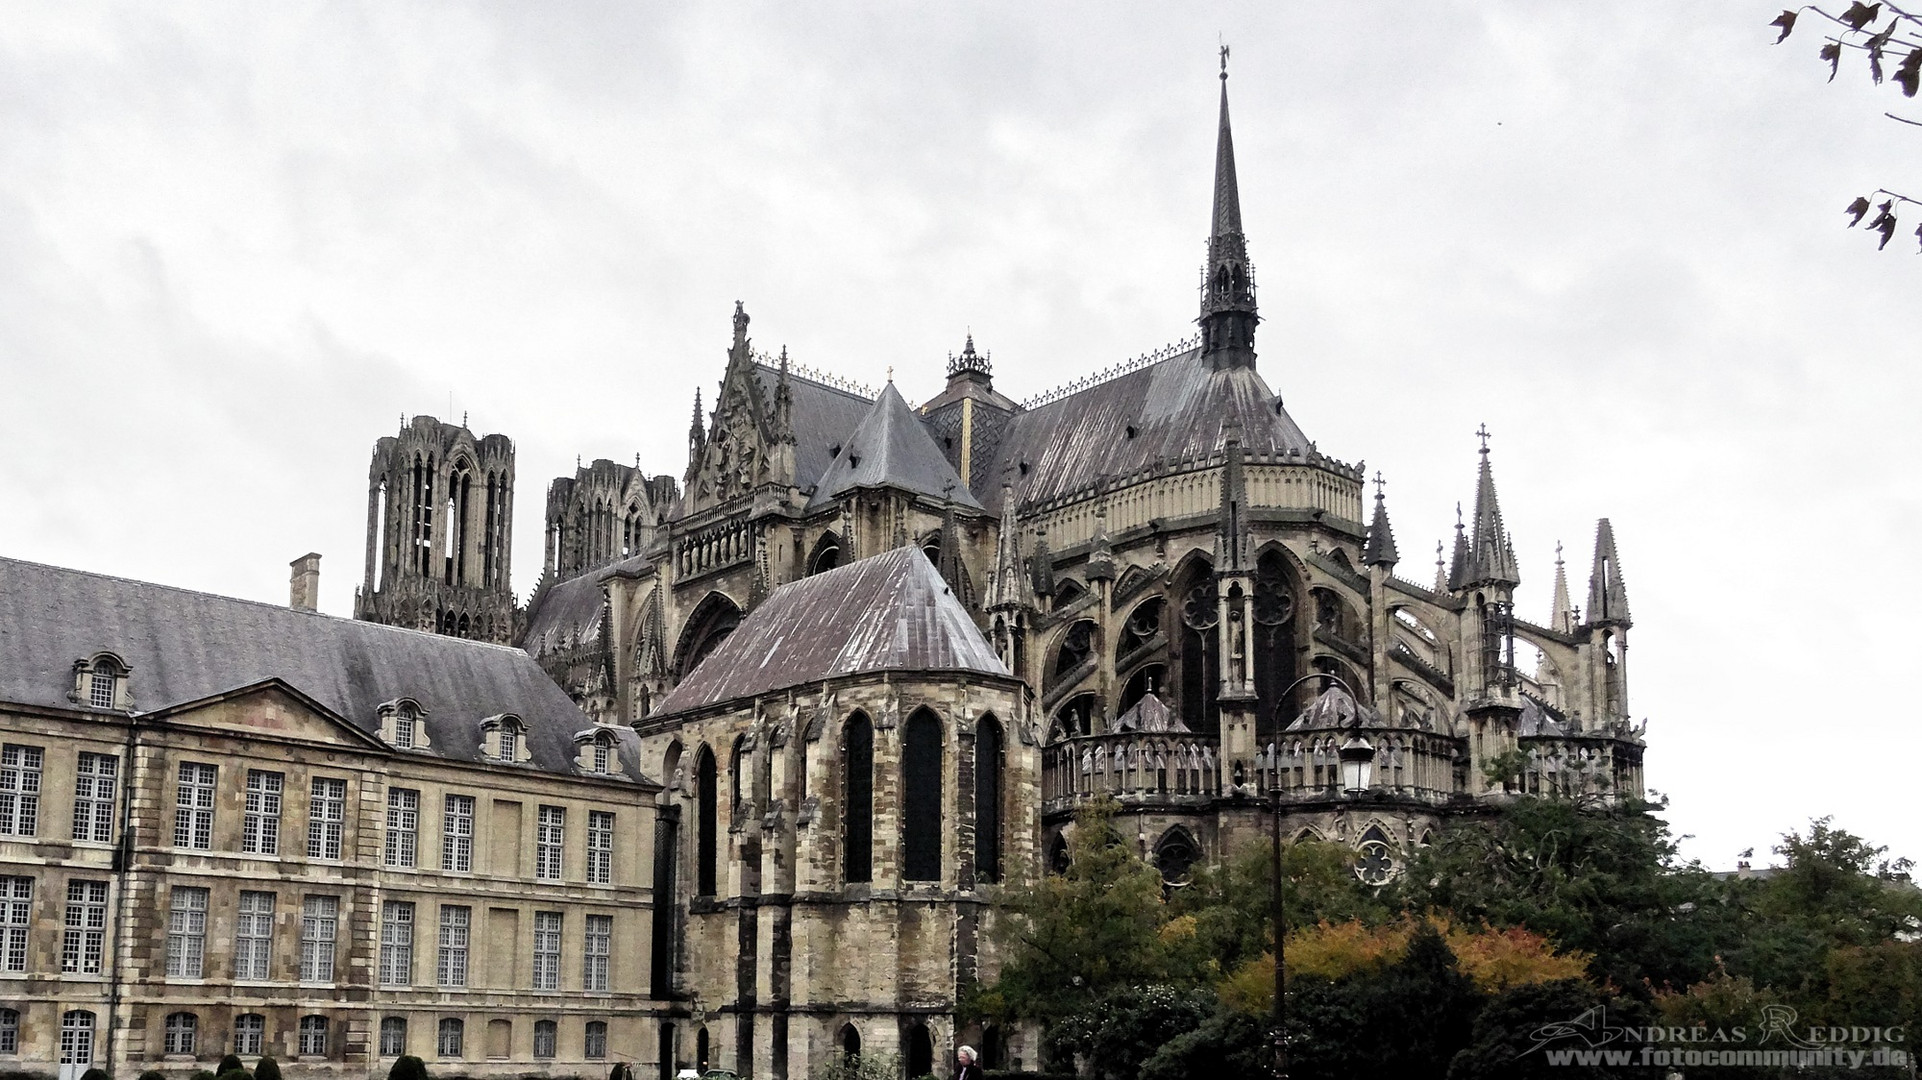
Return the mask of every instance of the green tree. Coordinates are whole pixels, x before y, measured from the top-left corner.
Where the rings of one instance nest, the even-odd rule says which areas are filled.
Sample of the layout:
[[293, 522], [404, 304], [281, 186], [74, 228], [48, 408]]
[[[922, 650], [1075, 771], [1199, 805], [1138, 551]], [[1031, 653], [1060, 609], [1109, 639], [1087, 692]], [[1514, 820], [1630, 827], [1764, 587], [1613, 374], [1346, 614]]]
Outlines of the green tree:
[[1215, 1011], [1214, 994], [1162, 984], [1122, 988], [1104, 995], [1082, 1009], [1057, 1021], [1045, 1035], [1045, 1049], [1053, 1060], [1081, 1062], [1097, 1080], [1135, 1080], [1144, 1064], [1172, 1039], [1198, 1029]]
[[1112, 823], [1117, 804], [1105, 798], [1080, 810], [1068, 839], [1071, 864], [1065, 872], [1010, 886], [996, 932], [1007, 947], [1007, 957], [997, 982], [970, 995], [970, 1012], [1004, 1022], [1017, 1018], [1052, 1023], [1080, 1012], [1092, 1001], [1129, 986], [1162, 982], [1167, 975], [1169, 951], [1160, 934], [1169, 912], [1163, 903], [1160, 873], [1140, 859]]
[[244, 1071], [245, 1067], [239, 1056], [230, 1053], [225, 1055], [220, 1059], [215, 1071], [217, 1076], [231, 1072]]
[[281, 1080], [281, 1072], [275, 1059], [270, 1056], [260, 1058], [254, 1070], [254, 1080]]

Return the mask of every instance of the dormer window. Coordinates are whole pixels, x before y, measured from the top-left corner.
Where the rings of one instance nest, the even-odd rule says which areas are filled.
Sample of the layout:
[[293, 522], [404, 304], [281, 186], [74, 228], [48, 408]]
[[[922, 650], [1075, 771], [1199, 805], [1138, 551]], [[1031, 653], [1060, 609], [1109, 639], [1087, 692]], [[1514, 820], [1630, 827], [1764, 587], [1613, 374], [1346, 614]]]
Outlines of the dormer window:
[[510, 764], [522, 763], [532, 759], [525, 738], [524, 724], [518, 716], [511, 714], [502, 714], [482, 720], [482, 757], [499, 763]]
[[381, 704], [379, 708], [380, 734], [382, 739], [395, 749], [414, 751], [430, 750], [430, 743], [425, 710], [412, 698], [403, 698]]
[[621, 772], [620, 754], [615, 736], [606, 729], [589, 729], [575, 734], [578, 751], [576, 765], [581, 772], [594, 775], [615, 775]]
[[107, 710], [128, 708], [129, 704], [126, 684], [129, 668], [111, 653], [100, 653], [88, 659], [78, 660], [74, 663], [75, 682], [68, 695], [70, 701], [95, 709]]

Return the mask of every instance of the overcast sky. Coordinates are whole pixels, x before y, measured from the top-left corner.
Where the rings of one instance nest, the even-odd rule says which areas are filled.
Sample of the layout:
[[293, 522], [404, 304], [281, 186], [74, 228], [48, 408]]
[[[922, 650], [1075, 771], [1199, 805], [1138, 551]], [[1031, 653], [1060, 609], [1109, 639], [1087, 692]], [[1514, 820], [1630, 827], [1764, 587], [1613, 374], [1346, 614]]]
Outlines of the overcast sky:
[[323, 552], [322, 609], [347, 615], [360, 573], [369, 450], [408, 413], [460, 417], [518, 444], [515, 587], [525, 594], [538, 574], [545, 483], [600, 456], [679, 475], [694, 387], [719, 380], [734, 300], [746, 301], [756, 345], [807, 363], [926, 400], [968, 329], [993, 353], [998, 388], [1021, 398], [1190, 334], [1209, 208], [1218, 35], [1229, 41], [1241, 195], [1262, 301], [1260, 369], [1322, 451], [1384, 471], [1405, 576], [1425, 582], [1458, 500], [1472, 499], [1477, 424], [1489, 424], [1499, 491], [1521, 558], [1523, 615], [1545, 621], [1558, 540], [1582, 603], [1596, 517], [1614, 520], [1632, 603], [1631, 710], [1648, 721], [1648, 776], [1692, 854], [1720, 867], [1817, 815], [1922, 858], [1922, 814], [1916, 813], [1915, 647], [1901, 615], [1918, 595], [1917, 258], [1911, 220], [1886, 253], [1842, 227], [1841, 207], [1866, 189], [1922, 187], [1922, 134], [1880, 118], [1901, 99], [1854, 70], [1828, 86], [1809, 30], [1774, 48], [1765, 3], [1561, 4], [1003, 5], [279, 4], [7, 5], [0, 34], [0, 554], [283, 603], [291, 558]]

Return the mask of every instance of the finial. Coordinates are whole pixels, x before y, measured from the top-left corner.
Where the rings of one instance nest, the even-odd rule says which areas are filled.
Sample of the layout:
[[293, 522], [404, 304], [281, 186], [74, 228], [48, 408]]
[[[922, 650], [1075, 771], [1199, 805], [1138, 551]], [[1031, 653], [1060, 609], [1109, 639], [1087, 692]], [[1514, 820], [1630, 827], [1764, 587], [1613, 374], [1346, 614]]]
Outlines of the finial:
[[582, 459], [581, 455], [577, 453], [576, 465], [578, 471], [582, 465]]
[[893, 366], [889, 365], [886, 370], [888, 383], [892, 385], [893, 379]]
[[785, 372], [788, 366], [788, 355], [787, 346], [783, 343], [779, 357], [779, 362], [781, 370]]
[[1462, 505], [1458, 500], [1456, 508], [1457, 516], [1457, 529], [1459, 533], [1464, 527]]
[[1219, 48], [1220, 62], [1220, 78], [1225, 82], [1228, 76], [1227, 69], [1227, 65], [1230, 53], [1230, 48], [1224, 43], [1220, 44]]
[[467, 428], [469, 425], [469, 414], [467, 410], [463, 410], [462, 428]]
[[1562, 543], [1558, 540], [1555, 548], [1556, 554], [1556, 558], [1555, 563], [1558, 568], [1562, 567], [1564, 563], [1562, 557], [1563, 547]]
[[1438, 571], [1444, 564], [1444, 542], [1438, 539], [1436, 548], [1437, 554], [1437, 563]]
[[1488, 441], [1490, 434], [1486, 427], [1485, 422], [1478, 427], [1476, 434], [1479, 438], [1481, 443], [1480, 452], [1484, 455], [1488, 453]]
[[1377, 470], [1374, 480], [1374, 483], [1377, 489], [1376, 496], [1377, 501], [1381, 501], [1385, 496], [1385, 480], [1381, 472]]

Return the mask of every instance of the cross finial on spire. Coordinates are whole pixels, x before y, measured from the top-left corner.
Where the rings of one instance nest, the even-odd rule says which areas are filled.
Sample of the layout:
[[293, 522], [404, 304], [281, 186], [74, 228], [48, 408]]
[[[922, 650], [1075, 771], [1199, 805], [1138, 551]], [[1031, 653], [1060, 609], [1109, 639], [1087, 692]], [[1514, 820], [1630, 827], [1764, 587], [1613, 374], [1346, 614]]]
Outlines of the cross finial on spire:
[[1558, 540], [1555, 548], [1556, 554], [1556, 558], [1555, 563], [1558, 568], [1563, 566], [1563, 544]]
[[1220, 65], [1220, 78], [1224, 81], [1228, 78], [1227, 69], [1227, 65], [1230, 53], [1230, 49], [1224, 42], [1219, 45]]
[[1480, 440], [1480, 451], [1483, 455], [1488, 453], [1488, 441], [1490, 434], [1486, 427], [1485, 423], [1479, 425], [1476, 434]]
[[1459, 533], [1464, 528], [1463, 520], [1462, 503], [1458, 501], [1456, 506], [1457, 520], [1457, 529]]
[[1376, 497], [1379, 500], [1385, 497], [1385, 479], [1378, 469], [1374, 479], [1374, 483], [1377, 489]]
[[889, 365], [886, 370], [887, 377], [887, 381], [890, 385], [893, 381], [893, 366]]

